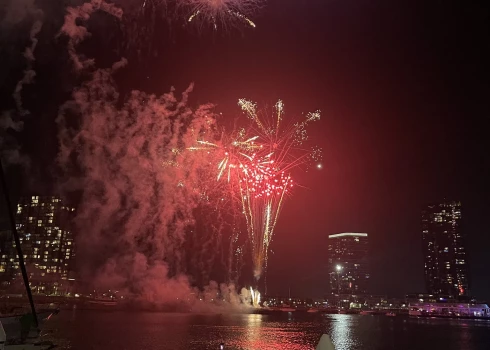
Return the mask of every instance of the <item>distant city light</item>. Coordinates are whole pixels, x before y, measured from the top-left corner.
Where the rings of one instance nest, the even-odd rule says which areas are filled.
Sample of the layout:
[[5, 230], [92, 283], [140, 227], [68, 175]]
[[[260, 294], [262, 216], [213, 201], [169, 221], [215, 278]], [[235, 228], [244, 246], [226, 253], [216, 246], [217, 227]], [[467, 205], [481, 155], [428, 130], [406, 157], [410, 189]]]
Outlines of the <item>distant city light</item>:
[[322, 169], [323, 167], [323, 165], [319, 163], [319, 165], [318, 163], [316, 167], [318, 168], [316, 169]]
[[[36, 267], [29, 272], [32, 279], [30, 283], [33, 293], [39, 293], [57, 295], [61, 293], [60, 285], [67, 287], [69, 283], [76, 280], [71, 275], [73, 266], [72, 262], [75, 256], [74, 238], [72, 232], [68, 229], [70, 218], [66, 217], [62, 212], [66, 209], [73, 212], [74, 208], [65, 207], [61, 199], [55, 196], [29, 196], [20, 198], [17, 206], [17, 210], [15, 219], [20, 241], [25, 243], [23, 249], [25, 264]], [[7, 248], [8, 254], [0, 255], [0, 279], [4, 278], [10, 282], [19, 278], [19, 259], [13, 249]], [[41, 277], [49, 278], [49, 282], [44, 281]], [[12, 241], [10, 247], [15, 247]]]
[[336, 269], [337, 271], [341, 271], [342, 270], [342, 266], [340, 265], [336, 265]]

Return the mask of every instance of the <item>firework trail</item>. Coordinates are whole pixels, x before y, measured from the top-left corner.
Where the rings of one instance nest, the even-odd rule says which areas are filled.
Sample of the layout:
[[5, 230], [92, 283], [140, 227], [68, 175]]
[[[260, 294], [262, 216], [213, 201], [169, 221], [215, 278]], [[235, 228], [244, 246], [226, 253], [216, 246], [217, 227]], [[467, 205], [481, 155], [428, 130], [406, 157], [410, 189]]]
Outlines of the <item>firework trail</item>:
[[306, 150], [304, 145], [308, 138], [307, 130], [308, 124], [320, 119], [320, 111], [308, 113], [303, 121], [294, 123], [284, 121], [284, 104], [280, 99], [275, 105], [273, 114], [257, 113], [256, 104], [244, 99], [240, 99], [238, 104], [253, 123], [253, 129], [256, 134], [253, 138], [254, 146], [250, 156], [250, 163], [241, 165], [243, 176], [239, 181], [241, 200], [251, 244], [255, 278], [259, 279], [267, 265], [269, 246], [272, 240], [273, 234], [285, 197], [293, 186], [293, 181], [290, 175], [291, 170], [310, 161], [319, 161], [321, 157], [321, 150], [316, 147]]
[[250, 288], [250, 293], [252, 301], [252, 306], [254, 307], [258, 307], [260, 306], [261, 296], [260, 292], [257, 290], [253, 290], [251, 286]]
[[269, 248], [282, 206], [285, 198], [293, 186], [293, 181], [290, 174], [293, 169], [302, 165], [312, 162], [317, 162], [321, 160], [321, 149], [317, 147], [305, 148], [308, 140], [307, 128], [310, 123], [320, 119], [320, 111], [308, 113], [303, 121], [293, 122], [284, 120], [284, 103], [280, 100], [276, 103], [273, 114], [258, 112], [256, 104], [241, 98], [238, 103], [242, 110], [250, 120], [251, 124], [248, 130], [242, 129], [228, 136], [223, 136], [219, 142], [209, 141], [205, 138], [201, 138], [187, 150], [213, 152], [216, 163], [216, 179], [219, 183], [223, 179], [228, 185], [229, 192], [234, 200], [239, 202], [246, 222], [248, 235], [251, 247], [254, 270], [254, 277], [258, 280], [266, 268]]

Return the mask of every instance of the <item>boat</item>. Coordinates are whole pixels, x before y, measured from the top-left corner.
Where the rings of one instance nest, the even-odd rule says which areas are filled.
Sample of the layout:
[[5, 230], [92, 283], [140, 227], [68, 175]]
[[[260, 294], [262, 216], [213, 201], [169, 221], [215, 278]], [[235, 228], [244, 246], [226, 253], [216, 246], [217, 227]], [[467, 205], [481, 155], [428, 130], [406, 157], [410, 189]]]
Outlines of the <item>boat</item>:
[[117, 301], [114, 299], [110, 297], [98, 297], [93, 299], [87, 300], [88, 303], [93, 305], [108, 306], [115, 306], [117, 305]]
[[[5, 326], [12, 324], [17, 324], [20, 322], [20, 318], [26, 314], [25, 312], [23, 313], [19, 313], [11, 315], [4, 315], [0, 316], [0, 322]], [[56, 314], [60, 311], [57, 309], [53, 310], [41, 310], [37, 311], [37, 316], [39, 321], [42, 321], [49, 320], [52, 315]]]
[[386, 316], [392, 316], [390, 317], [396, 316], [396, 313], [392, 312], [388, 312], [387, 314], [386, 312]]
[[474, 319], [483, 319], [490, 320], [490, 307], [486, 304], [456, 303], [411, 303], [409, 306], [409, 316], [414, 317], [424, 317], [447, 318]]
[[306, 311], [309, 313], [316, 313], [320, 311], [319, 309], [315, 308], [311, 308]]
[[40, 341], [38, 332], [34, 330], [30, 332], [25, 342], [22, 342], [18, 340], [14, 340], [8, 339], [7, 334], [5, 330], [1, 321], [0, 322], [0, 349], [3, 350], [50, 350], [56, 347], [52, 342], [48, 341]]
[[360, 313], [360, 315], [374, 315], [375, 312], [374, 311], [366, 310], [362, 310]]
[[330, 338], [327, 334], [323, 334], [321, 337], [319, 342], [316, 348], [316, 350], [335, 350], [335, 348]]

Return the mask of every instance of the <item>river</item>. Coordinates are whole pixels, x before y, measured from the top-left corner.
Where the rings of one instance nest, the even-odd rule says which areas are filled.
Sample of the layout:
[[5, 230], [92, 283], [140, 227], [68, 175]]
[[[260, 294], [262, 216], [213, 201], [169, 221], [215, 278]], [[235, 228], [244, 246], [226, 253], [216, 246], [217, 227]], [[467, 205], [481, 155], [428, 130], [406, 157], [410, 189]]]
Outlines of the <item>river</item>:
[[269, 315], [247, 314], [219, 314], [209, 315], [164, 313], [80, 310], [64, 310], [46, 323], [47, 337], [58, 345], [58, 349], [78, 349], [82, 350], [101, 349], [135, 350], [139, 349], [156, 350], [190, 350], [219, 349], [220, 343], [225, 343], [225, 349], [248, 349], [299, 350], [314, 349], [322, 333], [330, 334], [337, 350], [383, 350], [387, 349], [406, 350], [481, 350], [490, 348], [490, 321], [438, 319], [420, 319], [403, 316], [390, 317], [382, 316], [308, 314], [298, 312]]

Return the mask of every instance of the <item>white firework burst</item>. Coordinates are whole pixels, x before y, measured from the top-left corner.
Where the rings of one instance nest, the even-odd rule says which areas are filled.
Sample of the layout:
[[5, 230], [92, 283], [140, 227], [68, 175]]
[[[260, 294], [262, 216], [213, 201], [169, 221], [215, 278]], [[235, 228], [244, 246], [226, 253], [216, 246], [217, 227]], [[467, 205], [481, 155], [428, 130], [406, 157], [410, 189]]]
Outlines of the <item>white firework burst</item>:
[[178, 0], [179, 6], [183, 7], [187, 13], [186, 18], [189, 23], [196, 22], [201, 23], [209, 23], [215, 30], [219, 27], [225, 28], [235, 26], [245, 25], [255, 28], [255, 24], [249, 17], [258, 11], [264, 0]]

